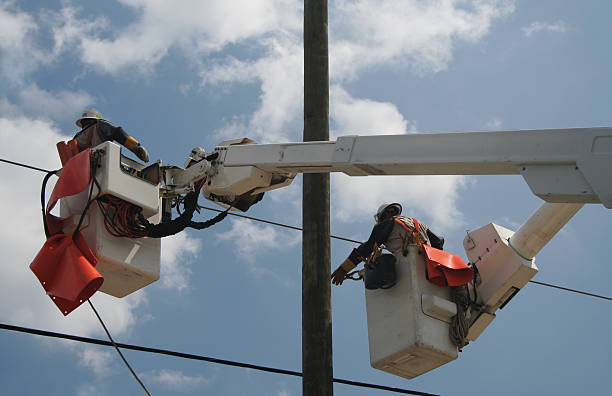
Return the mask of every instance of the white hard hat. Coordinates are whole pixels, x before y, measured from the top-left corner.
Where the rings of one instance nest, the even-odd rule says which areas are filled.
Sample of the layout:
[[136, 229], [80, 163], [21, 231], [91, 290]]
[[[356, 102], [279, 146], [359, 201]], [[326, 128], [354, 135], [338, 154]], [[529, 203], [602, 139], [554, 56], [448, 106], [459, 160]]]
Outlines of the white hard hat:
[[82, 128], [82, 120], [87, 119], [102, 119], [102, 117], [99, 111], [95, 109], [88, 109], [84, 110], [80, 118], [75, 122], [78, 127]]
[[384, 203], [378, 208], [377, 212], [374, 217], [375, 221], [378, 223], [385, 211], [386, 211], [390, 208], [395, 208], [398, 212], [394, 215], [398, 215], [402, 213], [402, 208], [401, 204], [397, 203]]

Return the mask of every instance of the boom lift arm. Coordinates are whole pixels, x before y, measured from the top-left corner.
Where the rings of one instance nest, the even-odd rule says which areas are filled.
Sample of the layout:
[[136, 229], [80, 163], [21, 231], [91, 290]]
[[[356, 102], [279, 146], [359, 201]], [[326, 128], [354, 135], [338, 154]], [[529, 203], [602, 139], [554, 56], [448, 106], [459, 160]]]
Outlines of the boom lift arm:
[[601, 203], [612, 209], [612, 128], [564, 129], [452, 133], [363, 136], [343, 136], [334, 141], [273, 144], [254, 144], [247, 139], [222, 142], [207, 159], [202, 149], [193, 149], [200, 155], [188, 160], [187, 169], [165, 168], [166, 192], [180, 191], [206, 175], [207, 181], [202, 190], [204, 197], [225, 205], [241, 194], [250, 193], [255, 194], [289, 185], [297, 173], [342, 172], [351, 176], [382, 175], [482, 175], [521, 174], [534, 194], [548, 202], [585, 203]]

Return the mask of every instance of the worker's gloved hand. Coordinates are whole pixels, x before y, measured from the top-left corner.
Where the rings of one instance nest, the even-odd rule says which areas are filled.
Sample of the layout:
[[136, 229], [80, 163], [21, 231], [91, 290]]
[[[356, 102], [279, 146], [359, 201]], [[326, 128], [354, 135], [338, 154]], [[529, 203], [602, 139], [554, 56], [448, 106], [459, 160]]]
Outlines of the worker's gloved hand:
[[345, 279], [348, 272], [341, 267], [343, 266], [339, 266], [332, 274], [331, 276], [331, 280], [334, 285], [341, 285]]
[[137, 155], [138, 158], [145, 162], [149, 162], [149, 155], [147, 151], [144, 147], [139, 144], [137, 144], [134, 148], [133, 146], [132, 152]]
[[341, 285], [346, 278], [347, 273], [356, 267], [356, 266], [351, 260], [347, 258], [332, 274], [331, 278], [333, 284], [337, 285]]

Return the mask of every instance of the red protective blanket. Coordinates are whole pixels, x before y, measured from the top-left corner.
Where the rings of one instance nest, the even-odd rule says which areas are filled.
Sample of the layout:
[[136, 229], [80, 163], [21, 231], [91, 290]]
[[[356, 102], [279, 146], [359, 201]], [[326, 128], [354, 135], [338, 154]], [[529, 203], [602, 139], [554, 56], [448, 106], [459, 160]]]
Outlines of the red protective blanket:
[[71, 158], [66, 164], [58, 181], [55, 186], [46, 209], [46, 215], [48, 226], [51, 236], [45, 243], [29, 267], [37, 277], [47, 293], [63, 314], [67, 315], [88, 299], [99, 289], [103, 282], [103, 277], [95, 268], [97, 260], [79, 231], [74, 236], [62, 233], [62, 219], [54, 216], [49, 213], [60, 198], [76, 194], [86, 189], [91, 181], [90, 159], [91, 149], [88, 149]]
[[423, 244], [425, 254], [428, 278], [429, 281], [439, 286], [458, 286], [466, 284], [473, 279], [473, 269], [466, 264], [459, 256], [434, 248], [428, 245]]
[[[427, 279], [431, 282], [439, 286], [458, 286], [466, 284], [473, 279], [473, 269], [466, 264], [460, 257], [422, 243], [425, 254], [426, 269]], [[415, 237], [420, 239], [419, 232], [419, 223], [414, 217], [413, 220], [416, 230], [410, 230], [404, 223], [397, 219], [396, 222], [410, 232], [415, 231]]]

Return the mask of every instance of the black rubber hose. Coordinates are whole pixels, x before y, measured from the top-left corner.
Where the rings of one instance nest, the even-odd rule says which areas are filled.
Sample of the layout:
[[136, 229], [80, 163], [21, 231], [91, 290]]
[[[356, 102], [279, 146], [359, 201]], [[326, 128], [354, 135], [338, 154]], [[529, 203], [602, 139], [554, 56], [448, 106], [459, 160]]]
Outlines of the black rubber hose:
[[46, 193], [46, 186], [51, 176], [56, 174], [59, 170], [53, 171], [48, 171], [43, 180], [41, 188], [41, 206], [43, 222], [44, 231], [47, 239], [51, 236], [46, 219], [45, 197]]
[[179, 233], [191, 224], [191, 220], [197, 206], [198, 192], [190, 192], [185, 196], [184, 203], [184, 211], [177, 218], [165, 223], [155, 224], [148, 222], [141, 214], [140, 219], [147, 231], [147, 236], [154, 238], [161, 238]]
[[213, 218], [204, 222], [195, 222], [191, 221], [189, 225], [189, 227], [199, 230], [207, 228], [212, 226], [223, 220], [227, 216], [228, 212], [229, 211], [223, 211], [217, 215]]

